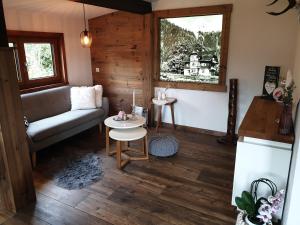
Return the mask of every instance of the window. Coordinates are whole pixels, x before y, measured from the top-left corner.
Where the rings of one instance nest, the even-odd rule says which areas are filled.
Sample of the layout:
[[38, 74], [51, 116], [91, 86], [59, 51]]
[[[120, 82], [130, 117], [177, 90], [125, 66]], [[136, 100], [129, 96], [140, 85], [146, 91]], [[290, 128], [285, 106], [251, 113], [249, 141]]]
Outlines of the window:
[[155, 75], [155, 85], [161, 87], [169, 86], [175, 88], [208, 90], [213, 91], [226, 91], [226, 75], [230, 22], [230, 17], [232, 9], [232, 5], [214, 6], [160, 11], [154, 12], [155, 24], [155, 47], [154, 51], [155, 61], [154, 67]]
[[64, 39], [63, 34], [59, 33], [31, 32], [17, 31], [8, 31], [9, 41], [9, 47], [13, 47], [16, 61], [18, 78], [20, 89], [24, 92], [38, 90], [55, 86], [63, 85], [67, 84], [67, 78], [65, 62], [64, 45]]
[[52, 49], [52, 47], [50, 43], [24, 43], [25, 56], [26, 60], [26, 64], [28, 75], [29, 80], [42, 79], [42, 78], [53, 77], [55, 76], [54, 69], [54, 55]]

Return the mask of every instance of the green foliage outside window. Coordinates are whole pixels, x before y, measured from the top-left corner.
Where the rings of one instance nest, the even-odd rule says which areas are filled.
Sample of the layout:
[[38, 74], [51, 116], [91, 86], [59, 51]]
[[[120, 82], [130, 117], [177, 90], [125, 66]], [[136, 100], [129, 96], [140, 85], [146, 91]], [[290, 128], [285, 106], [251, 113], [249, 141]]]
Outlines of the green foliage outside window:
[[29, 79], [35, 79], [40, 78], [49, 77], [54, 75], [54, 68], [53, 61], [52, 48], [51, 44], [45, 43], [26, 43], [24, 44], [25, 52], [26, 56], [27, 68]]

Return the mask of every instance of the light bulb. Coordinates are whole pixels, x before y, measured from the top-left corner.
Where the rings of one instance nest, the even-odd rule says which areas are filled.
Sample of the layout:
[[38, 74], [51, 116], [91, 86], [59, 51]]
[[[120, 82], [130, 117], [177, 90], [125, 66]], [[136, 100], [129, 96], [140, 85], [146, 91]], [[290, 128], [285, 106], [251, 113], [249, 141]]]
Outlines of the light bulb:
[[92, 37], [90, 33], [90, 32], [87, 31], [87, 30], [83, 30], [85, 31], [81, 32], [80, 37], [81, 45], [86, 48], [91, 46], [92, 41]]
[[84, 43], [86, 46], [89, 42], [89, 37], [88, 36], [84, 36]]

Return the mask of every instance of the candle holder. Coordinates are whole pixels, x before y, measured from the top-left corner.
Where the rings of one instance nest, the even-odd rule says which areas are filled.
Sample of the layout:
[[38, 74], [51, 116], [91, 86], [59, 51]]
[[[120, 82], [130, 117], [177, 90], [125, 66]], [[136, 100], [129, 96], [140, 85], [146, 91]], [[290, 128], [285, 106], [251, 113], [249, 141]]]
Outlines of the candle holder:
[[132, 112], [131, 113], [132, 119], [135, 119], [136, 117], [135, 109], [135, 105], [132, 105]]

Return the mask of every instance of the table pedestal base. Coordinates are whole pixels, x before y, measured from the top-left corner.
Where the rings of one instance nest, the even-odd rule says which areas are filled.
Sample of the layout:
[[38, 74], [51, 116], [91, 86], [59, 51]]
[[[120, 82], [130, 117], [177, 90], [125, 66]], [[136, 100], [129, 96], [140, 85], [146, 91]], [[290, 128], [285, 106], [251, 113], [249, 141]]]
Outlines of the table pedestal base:
[[[147, 160], [149, 159], [148, 148], [148, 142], [147, 137], [146, 135], [143, 139], [142, 149], [141, 150], [139, 149], [132, 148], [128, 146], [128, 142], [117, 141], [116, 146], [116, 150], [109, 153], [112, 155], [116, 154], [117, 163], [117, 167], [120, 169], [124, 168], [130, 161], [136, 161]], [[137, 157], [133, 157], [126, 154], [127, 151], [130, 151], [139, 153], [143, 153], [143, 156]]]
[[[117, 167], [120, 169], [124, 168], [130, 161], [135, 161], [148, 160], [149, 158], [148, 147], [148, 143], [147, 134], [142, 140], [142, 149], [137, 149], [130, 147], [130, 142], [128, 141], [116, 141], [116, 149], [114, 150], [110, 150], [110, 135], [109, 137], [110, 128], [106, 126], [106, 152], [108, 156], [111, 156], [116, 155], [117, 163]], [[128, 151], [139, 153], [143, 153], [143, 155], [139, 157], [133, 157], [126, 154], [127, 150]]]

